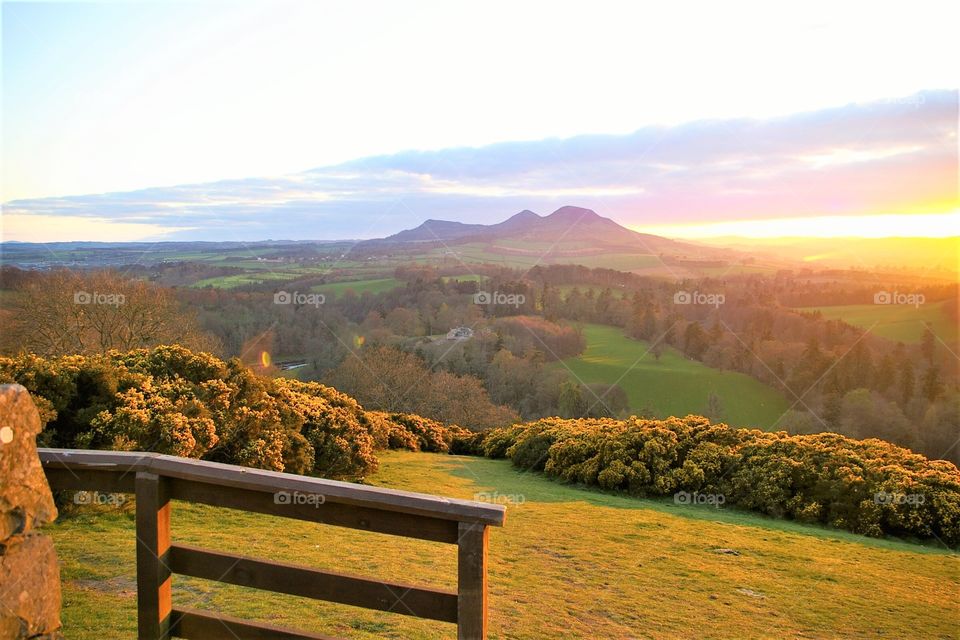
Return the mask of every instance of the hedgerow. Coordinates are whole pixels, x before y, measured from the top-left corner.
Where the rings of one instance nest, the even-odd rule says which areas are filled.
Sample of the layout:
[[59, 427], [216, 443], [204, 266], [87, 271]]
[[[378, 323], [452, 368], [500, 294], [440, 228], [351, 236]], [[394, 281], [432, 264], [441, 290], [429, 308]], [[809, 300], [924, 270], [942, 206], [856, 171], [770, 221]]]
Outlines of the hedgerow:
[[518, 468], [539, 471], [558, 480], [624, 491], [637, 496], [670, 496], [680, 492], [723, 495], [725, 504], [777, 517], [822, 524], [871, 536], [891, 535], [938, 540], [952, 547], [960, 544], [960, 471], [950, 462], [929, 460], [921, 455], [880, 440], [856, 440], [830, 433], [803, 435], [730, 428], [698, 416], [660, 420], [565, 419], [553, 418], [489, 431], [454, 444], [454, 449], [495, 458], [509, 457]]

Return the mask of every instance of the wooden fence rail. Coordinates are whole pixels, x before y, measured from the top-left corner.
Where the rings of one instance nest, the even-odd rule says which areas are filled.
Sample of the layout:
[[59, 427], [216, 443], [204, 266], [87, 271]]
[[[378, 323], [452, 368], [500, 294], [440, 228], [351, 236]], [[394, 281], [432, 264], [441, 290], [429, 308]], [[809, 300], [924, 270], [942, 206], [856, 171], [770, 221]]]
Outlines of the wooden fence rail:
[[[52, 489], [136, 494], [138, 636], [140, 640], [176, 638], [216, 639], [261, 638], [318, 639], [324, 636], [241, 620], [207, 611], [172, 607], [172, 575], [182, 575], [457, 624], [458, 639], [483, 640], [487, 632], [487, 553], [489, 526], [502, 526], [505, 516], [504, 506], [487, 504], [149, 453], [78, 450], [40, 449], [41, 460]], [[171, 500], [181, 500], [350, 528], [458, 545], [458, 587], [456, 592], [325, 571], [178, 544], [171, 541]]]

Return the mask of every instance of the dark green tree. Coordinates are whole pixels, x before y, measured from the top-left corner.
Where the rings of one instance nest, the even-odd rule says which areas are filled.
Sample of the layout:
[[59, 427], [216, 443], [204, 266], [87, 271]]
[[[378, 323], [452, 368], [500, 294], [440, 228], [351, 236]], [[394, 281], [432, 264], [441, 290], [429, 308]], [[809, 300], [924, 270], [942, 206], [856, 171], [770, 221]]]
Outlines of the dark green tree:
[[942, 391], [942, 384], [940, 380], [940, 374], [938, 366], [930, 366], [924, 374], [922, 384], [922, 392], [925, 398], [931, 402], [935, 401]]
[[936, 351], [936, 337], [929, 327], [930, 326], [925, 327], [922, 335], [920, 348], [923, 356], [929, 364], [933, 364]]
[[578, 418], [582, 417], [587, 413], [588, 405], [585, 399], [580, 385], [574, 381], [568, 380], [561, 384], [558, 402], [558, 407], [561, 418]]
[[906, 406], [913, 397], [914, 393], [915, 379], [913, 366], [909, 361], [905, 361], [902, 366], [900, 379], [901, 405]]

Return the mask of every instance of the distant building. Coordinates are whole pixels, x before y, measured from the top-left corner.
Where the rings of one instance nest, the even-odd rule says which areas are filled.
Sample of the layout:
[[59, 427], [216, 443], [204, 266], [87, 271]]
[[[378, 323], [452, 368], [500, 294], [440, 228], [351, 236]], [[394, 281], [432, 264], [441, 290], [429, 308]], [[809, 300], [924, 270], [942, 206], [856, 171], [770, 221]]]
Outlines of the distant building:
[[472, 338], [474, 334], [472, 328], [461, 326], [450, 330], [446, 336], [448, 340], [466, 340]]

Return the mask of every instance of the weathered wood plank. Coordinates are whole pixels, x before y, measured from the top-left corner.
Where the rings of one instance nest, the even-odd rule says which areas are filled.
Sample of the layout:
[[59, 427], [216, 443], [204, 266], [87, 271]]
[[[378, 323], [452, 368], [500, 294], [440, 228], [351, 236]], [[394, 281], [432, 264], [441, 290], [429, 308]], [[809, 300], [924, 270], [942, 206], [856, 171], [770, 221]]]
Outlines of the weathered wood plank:
[[293, 499], [279, 502], [275, 494], [223, 486], [204, 484], [175, 478], [169, 480], [171, 498], [220, 507], [224, 507], [368, 531], [454, 544], [458, 536], [458, 525], [455, 521], [328, 502], [295, 503]]
[[144, 471], [168, 477], [271, 493], [282, 491], [323, 495], [327, 503], [336, 503], [457, 521], [502, 525], [506, 508], [502, 506], [316, 478], [150, 453], [47, 449], [40, 449], [40, 455], [45, 467], [62, 468], [88, 468], [113, 469], [121, 472]]
[[168, 456], [159, 456], [152, 461], [149, 468], [164, 476], [271, 493], [282, 492], [323, 495], [327, 502], [426, 516], [449, 520], [501, 524], [505, 510], [503, 506], [455, 499], [331, 480]]
[[135, 473], [129, 473], [125, 475], [112, 470], [55, 468], [49, 466], [44, 469], [52, 491], [65, 490], [79, 491], [84, 490], [92, 490], [113, 493], [135, 493]]
[[136, 470], [138, 465], [143, 464], [145, 459], [156, 457], [161, 454], [150, 452], [123, 451], [84, 449], [37, 448], [43, 465], [49, 464], [53, 465], [68, 466], [74, 464], [83, 464], [87, 466], [93, 466], [97, 465], [114, 469], [120, 468]]
[[191, 546], [174, 544], [171, 548], [169, 564], [173, 573], [282, 593], [446, 622], [457, 622], [457, 593], [414, 585], [384, 582], [347, 574], [322, 571], [298, 565], [263, 560], [207, 550]]
[[460, 538], [458, 545], [458, 640], [472, 640], [485, 639], [487, 635], [487, 563], [489, 528], [484, 525], [472, 523], [459, 524]]
[[171, 637], [202, 640], [338, 640], [330, 636], [293, 630], [270, 625], [252, 622], [228, 616], [186, 608], [176, 608], [172, 613]]
[[165, 480], [152, 473], [138, 472], [136, 476], [136, 537], [138, 636], [139, 640], [161, 640], [169, 637], [172, 604], [171, 593], [171, 576], [167, 562], [170, 544], [170, 506]]

